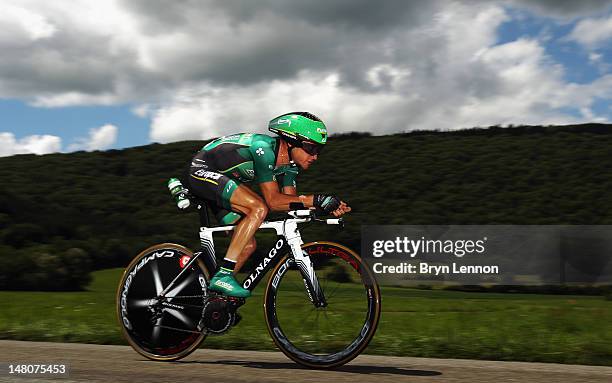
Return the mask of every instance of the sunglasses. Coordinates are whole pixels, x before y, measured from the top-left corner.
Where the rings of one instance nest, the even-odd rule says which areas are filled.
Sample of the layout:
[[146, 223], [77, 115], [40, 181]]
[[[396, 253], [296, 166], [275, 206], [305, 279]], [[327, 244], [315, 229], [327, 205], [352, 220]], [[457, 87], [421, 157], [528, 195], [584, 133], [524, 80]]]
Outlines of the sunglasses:
[[324, 146], [319, 144], [308, 142], [302, 142], [301, 148], [307, 153], [312, 156], [320, 154], [324, 147]]

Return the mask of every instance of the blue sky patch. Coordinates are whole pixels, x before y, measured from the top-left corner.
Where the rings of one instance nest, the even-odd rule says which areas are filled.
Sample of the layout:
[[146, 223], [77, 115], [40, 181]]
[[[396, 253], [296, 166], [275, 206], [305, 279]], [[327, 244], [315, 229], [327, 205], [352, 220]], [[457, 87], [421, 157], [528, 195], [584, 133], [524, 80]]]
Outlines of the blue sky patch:
[[571, 83], [584, 84], [591, 83], [603, 74], [610, 73], [610, 68], [604, 71], [601, 65], [598, 65], [590, 60], [590, 53], [602, 54], [601, 61], [609, 60], [612, 53], [612, 48], [590, 51], [568, 38], [569, 35], [576, 25], [577, 21], [562, 23], [554, 19], [539, 17], [526, 11], [506, 8], [506, 11], [511, 18], [498, 27], [498, 44], [503, 44], [525, 38], [538, 40], [544, 48], [546, 53], [553, 61], [562, 65], [564, 69], [564, 80]]
[[58, 136], [62, 138], [64, 149], [79, 138], [86, 138], [90, 129], [97, 128], [107, 124], [115, 125], [118, 129], [117, 143], [111, 148], [122, 148], [143, 145], [149, 142], [148, 133], [150, 120], [136, 116], [131, 110], [131, 106], [126, 105], [114, 106], [83, 106], [52, 108], [42, 108], [30, 106], [24, 102], [17, 100], [0, 100], [0, 132], [12, 132], [18, 140], [26, 136], [48, 134]]

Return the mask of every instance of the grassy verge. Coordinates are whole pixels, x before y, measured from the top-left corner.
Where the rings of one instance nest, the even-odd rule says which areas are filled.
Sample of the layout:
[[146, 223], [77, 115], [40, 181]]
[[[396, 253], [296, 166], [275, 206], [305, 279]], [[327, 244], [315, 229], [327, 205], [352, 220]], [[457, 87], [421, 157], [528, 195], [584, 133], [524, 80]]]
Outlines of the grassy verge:
[[[383, 286], [383, 311], [378, 332], [366, 352], [371, 354], [532, 361], [587, 364], [612, 365], [612, 302], [599, 297], [480, 293], [416, 290]], [[0, 292], [0, 339], [80, 342], [110, 344], [125, 344], [115, 318], [115, 291], [121, 272], [118, 268], [96, 272], [88, 291], [63, 293], [31, 292]], [[264, 324], [262, 305], [263, 287], [260, 286], [247, 304], [240, 309], [243, 319], [239, 326], [222, 336], [209, 336], [202, 347], [265, 350], [275, 349]]]

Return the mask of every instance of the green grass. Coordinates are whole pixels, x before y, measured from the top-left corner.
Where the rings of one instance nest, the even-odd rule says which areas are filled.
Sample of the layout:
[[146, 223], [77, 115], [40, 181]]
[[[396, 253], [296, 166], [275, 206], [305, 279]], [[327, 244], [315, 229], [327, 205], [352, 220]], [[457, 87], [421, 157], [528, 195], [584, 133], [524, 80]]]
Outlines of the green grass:
[[522, 294], [467, 293], [446, 291], [422, 291], [397, 288], [383, 288], [384, 305], [382, 323], [371, 347], [375, 349], [385, 349], [388, 354], [416, 355], [430, 357], [455, 357], [481, 359], [534, 361], [568, 363], [612, 365], [612, 303], [600, 297], [570, 296], [557, 296]]
[[[383, 286], [383, 310], [378, 331], [366, 352], [372, 354], [530, 361], [612, 365], [612, 302], [599, 297], [515, 294], [471, 293], [450, 291], [420, 290]], [[120, 268], [95, 272], [93, 281], [88, 290], [81, 292], [0, 292], [2, 307], [0, 314], [0, 339], [79, 342], [111, 344], [126, 344], [121, 335], [115, 316], [115, 291], [121, 272]], [[202, 347], [271, 350], [275, 349], [264, 324], [262, 305], [263, 284], [240, 310], [244, 320], [224, 336], [208, 336]], [[296, 315], [289, 320], [304, 322], [304, 332], [309, 333], [309, 316], [296, 307]], [[288, 293], [288, 304], [297, 305], [301, 295], [297, 294], [294, 302]], [[348, 324], [352, 323], [350, 318], [339, 317]]]

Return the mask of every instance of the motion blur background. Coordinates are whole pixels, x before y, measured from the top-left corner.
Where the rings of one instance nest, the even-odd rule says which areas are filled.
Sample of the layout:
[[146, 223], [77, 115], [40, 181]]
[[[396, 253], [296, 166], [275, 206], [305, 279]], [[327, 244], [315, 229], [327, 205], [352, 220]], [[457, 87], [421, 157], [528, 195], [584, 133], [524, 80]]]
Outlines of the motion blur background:
[[[300, 192], [337, 192], [354, 207], [343, 232], [317, 227], [304, 231], [305, 240], [332, 239], [359, 248], [360, 224], [525, 224], [592, 225], [612, 224], [612, 125], [612, 7], [611, 1], [378, 1], [337, 1], [298, 2], [266, 1], [142, 1], [74, 2], [3, 1], [0, 7], [0, 157], [0, 290], [0, 338], [123, 344], [114, 315], [115, 288], [123, 267], [142, 249], [156, 242], [178, 242], [197, 248], [197, 214], [178, 212], [164, 186], [168, 178], [181, 175], [189, 159], [209, 138], [241, 131], [265, 132], [268, 119], [293, 110], [308, 110], [322, 117], [333, 136], [317, 164], [297, 179]], [[383, 285], [384, 308], [380, 328], [367, 353], [598, 364], [612, 364], [612, 304], [609, 284], [560, 285], [531, 289], [454, 286], [452, 290], [429, 285], [412, 288]], [[265, 330], [257, 293], [241, 310], [245, 320], [228, 334], [205, 342], [204, 347], [275, 349]], [[258, 236], [262, 249], [272, 237]], [[219, 237], [220, 253], [228, 240]]]

